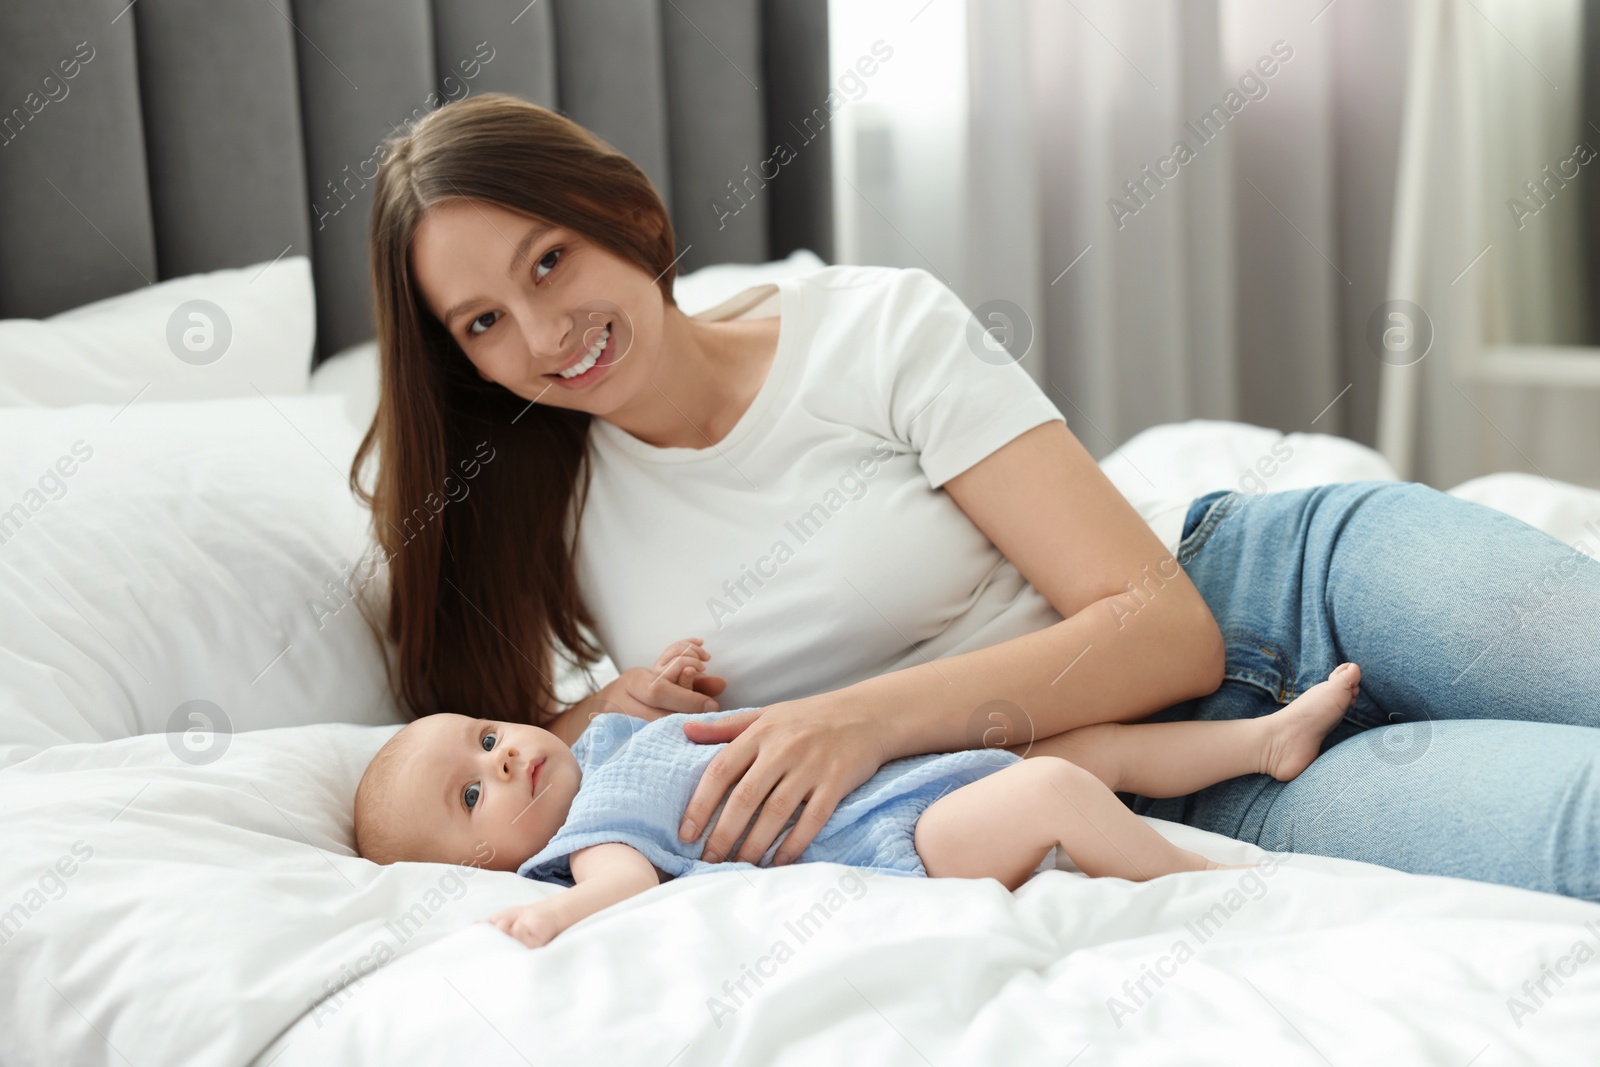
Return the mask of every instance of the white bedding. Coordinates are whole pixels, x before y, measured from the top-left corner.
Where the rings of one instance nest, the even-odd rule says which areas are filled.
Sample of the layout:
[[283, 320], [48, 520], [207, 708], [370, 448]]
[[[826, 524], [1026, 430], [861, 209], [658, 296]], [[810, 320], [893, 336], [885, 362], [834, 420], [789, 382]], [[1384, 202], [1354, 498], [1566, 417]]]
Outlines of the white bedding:
[[[1065, 865], [1037, 876], [1014, 895], [983, 881], [860, 881], [846, 868], [824, 865], [676, 881], [586, 921], [543, 949], [531, 953], [489, 929], [469, 927], [394, 962], [308, 1015], [262, 1056], [260, 1063], [444, 1062], [468, 1053], [474, 1063], [804, 1064], [838, 1062], [885, 1064], [1474, 1064], [1552, 1063], [1595, 1053], [1600, 969], [1600, 905], [1462, 880], [1407, 875], [1364, 864], [1302, 855], [1269, 856], [1253, 846], [1181, 825], [1148, 820], [1173, 841], [1228, 862], [1269, 861], [1261, 874], [1234, 871], [1185, 874], [1142, 884], [1084, 877]], [[1130, 441], [1102, 466], [1130, 496], [1235, 488], [1252, 469], [1270, 491], [1331, 481], [1394, 477], [1377, 453], [1342, 438], [1196, 420], [1154, 428]], [[1511, 475], [1479, 480], [1463, 492], [1575, 540], [1590, 520], [1600, 524], [1600, 492]], [[1257, 461], [1286, 439], [1293, 454], [1265, 477]], [[820, 904], [813, 926], [795, 925]]]
[[335, 720], [365, 723], [401, 721], [382, 686], [382, 664], [347, 591], [361, 585], [348, 579], [366, 546], [369, 521], [351, 499], [344, 476], [358, 439], [337, 397], [254, 396], [213, 401], [13, 409], [0, 416], [0, 755], [2, 767], [54, 743], [96, 741], [167, 729], [175, 714], [185, 730], [192, 710], [203, 707], [217, 732]]
[[[1288, 855], [1253, 884], [1240, 871], [1173, 876], [1145, 884], [1086, 879], [1067, 868], [1039, 875], [1014, 896], [989, 881], [890, 881], [824, 865], [676, 881], [592, 918], [544, 949], [529, 951], [472, 919], [556, 890], [508, 874], [405, 863], [380, 869], [354, 856], [348, 805], [365, 760], [394, 725], [290, 725], [359, 714], [379, 724], [391, 715], [378, 684], [376, 653], [359, 640], [352, 612], [317, 628], [306, 604], [329, 569], [345, 566], [355, 509], [334, 476], [355, 444], [336, 397], [207, 406], [208, 435], [195, 436], [195, 414], [80, 409], [103, 422], [94, 456], [0, 553], [0, 738], [16, 763], [0, 771], [0, 1062], [10, 1064], [700, 1063], [1550, 1063], [1593, 1048], [1600, 999], [1600, 905], [1457, 880], [1420, 878], [1344, 861]], [[1105, 462], [1124, 492], [1195, 493], [1235, 485], [1282, 437], [1273, 430], [1204, 421], [1154, 428]], [[1600, 522], [1600, 493], [1509, 476], [1463, 488], [1574, 542]], [[1391, 476], [1374, 452], [1332, 437], [1290, 435], [1295, 454], [1266, 480], [1273, 491], [1299, 484]], [[125, 733], [160, 730], [178, 700], [206, 692], [235, 717], [227, 751], [196, 761], [179, 735]], [[32, 471], [58, 453], [72, 426], [39, 416], [0, 452], [0, 470]], [[1155, 823], [1178, 842], [1224, 860], [1262, 855], [1254, 848], [1183, 826]], [[276, 525], [230, 552], [246, 518]], [[62, 604], [17, 582], [54, 576]], [[290, 640], [304, 641], [252, 682], [255, 673]], [[196, 496], [193, 514], [152, 502]], [[163, 414], [175, 424], [164, 460], [160, 440]]]
[[[1140, 884], [1047, 870], [1012, 896], [991, 881], [856, 880], [848, 868], [820, 865], [676, 881], [592, 918], [533, 953], [488, 928], [467, 928], [377, 972], [324, 1014], [310, 1014], [262, 1063], [417, 1063], [710, 1064], [1464, 1064], [1557, 1063], [1593, 1049], [1600, 964], [1579, 965], [1543, 1005], [1514, 1020], [1506, 1001], [1580, 943], [1600, 949], [1600, 905], [1456, 880], [1410, 876], [1349, 862], [1290, 855], [1265, 876], [1236, 871], [1176, 875]], [[1243, 860], [1260, 850], [1185, 827], [1163, 824], [1168, 836], [1220, 858]]]

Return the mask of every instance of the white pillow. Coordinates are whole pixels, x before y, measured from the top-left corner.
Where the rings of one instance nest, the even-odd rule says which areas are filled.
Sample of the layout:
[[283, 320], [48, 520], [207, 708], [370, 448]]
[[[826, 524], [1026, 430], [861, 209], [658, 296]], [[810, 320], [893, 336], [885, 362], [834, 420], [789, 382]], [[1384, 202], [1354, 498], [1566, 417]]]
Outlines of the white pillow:
[[306, 391], [315, 335], [315, 309], [310, 265], [306, 256], [292, 256], [270, 263], [175, 278], [67, 311], [44, 320], [0, 320], [0, 407], [94, 403], [125, 404], [215, 397], [298, 394]]
[[1600, 559], [1600, 490], [1550, 480], [1538, 475], [1519, 472], [1502, 472], [1472, 479], [1447, 491], [1452, 495], [1502, 511]]
[[327, 1016], [372, 993], [363, 979], [379, 965], [454, 933], [475, 919], [559, 890], [510, 873], [436, 864], [403, 863], [379, 867], [353, 853], [353, 795], [364, 766], [395, 728], [329, 724], [240, 734], [216, 762], [196, 765], [180, 759], [162, 736], [139, 737], [103, 744], [59, 746], [0, 772], [6, 861], [0, 871], [0, 977], [0, 1057], [6, 1064], [243, 1064], [309, 1009], [320, 1028]]
[[709, 309], [748, 288], [821, 269], [827, 264], [811, 250], [797, 249], [784, 259], [758, 264], [715, 264], [675, 278], [673, 293], [679, 308], [687, 314], [693, 315]]
[[381, 649], [348, 597], [348, 589], [385, 581], [387, 570], [367, 549], [370, 515], [350, 494], [344, 478], [358, 438], [334, 397], [256, 397], [196, 402], [11, 409], [0, 421], [0, 767], [54, 744], [112, 739], [178, 728], [190, 746], [226, 746], [231, 732], [314, 722], [395, 723], [403, 720], [386, 690]]
[[358, 429], [364, 433], [371, 424], [376, 412], [380, 386], [377, 346], [375, 340], [369, 340], [340, 351], [320, 363], [310, 376], [309, 391], [317, 395], [336, 395], [343, 398], [346, 417]]

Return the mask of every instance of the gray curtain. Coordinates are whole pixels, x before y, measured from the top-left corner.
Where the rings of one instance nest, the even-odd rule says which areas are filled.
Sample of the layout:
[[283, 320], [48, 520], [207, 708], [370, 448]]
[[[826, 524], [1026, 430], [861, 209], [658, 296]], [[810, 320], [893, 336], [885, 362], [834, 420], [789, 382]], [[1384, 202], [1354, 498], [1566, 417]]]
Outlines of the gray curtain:
[[[966, 161], [959, 192], [945, 208], [929, 208], [929, 188], [947, 180], [904, 165], [925, 131], [912, 104], [877, 87], [862, 103], [845, 159], [843, 246], [874, 261], [933, 269], [975, 309], [995, 300], [1016, 305], [1032, 327], [1033, 349], [1024, 361], [1087, 447], [1099, 457], [1150, 425], [1197, 418], [1239, 420], [1282, 430], [1330, 432], [1375, 444], [1380, 361], [1366, 343], [1366, 323], [1385, 298], [1401, 106], [1405, 87], [1407, 3], [1345, 0], [1325, 9], [1265, 0], [968, 0], [965, 21], [966, 123], [947, 127]], [[920, 61], [913, 50], [942, 47], [931, 8], [915, 26], [891, 26], [902, 70]], [[862, 52], [867, 41], [839, 40], [836, 55]]]

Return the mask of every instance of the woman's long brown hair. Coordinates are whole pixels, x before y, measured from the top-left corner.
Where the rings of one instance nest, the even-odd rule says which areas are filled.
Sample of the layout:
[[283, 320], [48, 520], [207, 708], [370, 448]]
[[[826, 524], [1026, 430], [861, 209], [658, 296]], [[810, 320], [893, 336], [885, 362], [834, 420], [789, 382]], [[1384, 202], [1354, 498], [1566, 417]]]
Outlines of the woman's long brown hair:
[[[445, 710], [508, 721], [542, 724], [560, 710], [553, 683], [558, 653], [586, 672], [603, 654], [586, 633], [593, 620], [580, 598], [567, 537], [568, 519], [576, 531], [588, 485], [588, 413], [535, 404], [483, 379], [417, 293], [408, 262], [412, 239], [425, 212], [444, 201], [465, 199], [494, 205], [571, 229], [653, 275], [666, 302], [673, 303], [674, 235], [664, 204], [641, 168], [582, 127], [549, 110], [505, 94], [491, 93], [445, 105], [390, 142], [376, 182], [369, 237], [370, 263], [380, 367], [380, 394], [375, 417], [355, 455], [349, 479], [354, 493], [372, 509], [378, 562], [388, 566], [387, 604], [361, 596], [361, 611], [388, 648], [391, 686], [402, 707], [413, 716]], [[375, 457], [378, 470], [370, 492], [361, 482], [362, 469]]]

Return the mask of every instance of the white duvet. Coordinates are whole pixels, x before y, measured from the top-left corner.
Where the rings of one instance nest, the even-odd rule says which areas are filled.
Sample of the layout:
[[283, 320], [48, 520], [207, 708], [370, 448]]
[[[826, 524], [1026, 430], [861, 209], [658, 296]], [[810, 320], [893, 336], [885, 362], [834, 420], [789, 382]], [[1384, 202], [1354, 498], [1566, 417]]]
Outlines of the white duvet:
[[[535, 952], [471, 920], [556, 890], [508, 874], [417, 863], [378, 868], [352, 855], [349, 803], [364, 762], [395, 727], [374, 650], [325, 588], [363, 549], [358, 512], [336, 477], [354, 443], [337, 398], [257, 399], [166, 408], [76, 409], [0, 421], [0, 489], [15, 496], [90, 428], [96, 454], [0, 550], [0, 841], [0, 1064], [631, 1063], [647, 1064], [1376, 1063], [1502, 1064], [1567, 1062], [1600, 1056], [1600, 906], [1549, 895], [1258, 849], [1176, 824], [1154, 823], [1179, 843], [1223, 860], [1265, 859], [1262, 870], [1185, 874], [1137, 884], [1049, 869], [1012, 895], [991, 881], [863, 879], [846, 867], [818, 865], [677, 880], [591, 918]], [[1105, 469], [1129, 496], [1233, 487], [1283, 435], [1239, 424], [1194, 422], [1148, 430], [1106, 461]], [[1462, 494], [1512, 511], [1575, 544], [1600, 517], [1600, 493], [1510, 475], [1462, 486]], [[1288, 435], [1294, 458], [1274, 469], [1267, 488], [1392, 475], [1371, 450], [1323, 435]], [[190, 717], [209, 706], [226, 716], [226, 729]]]

